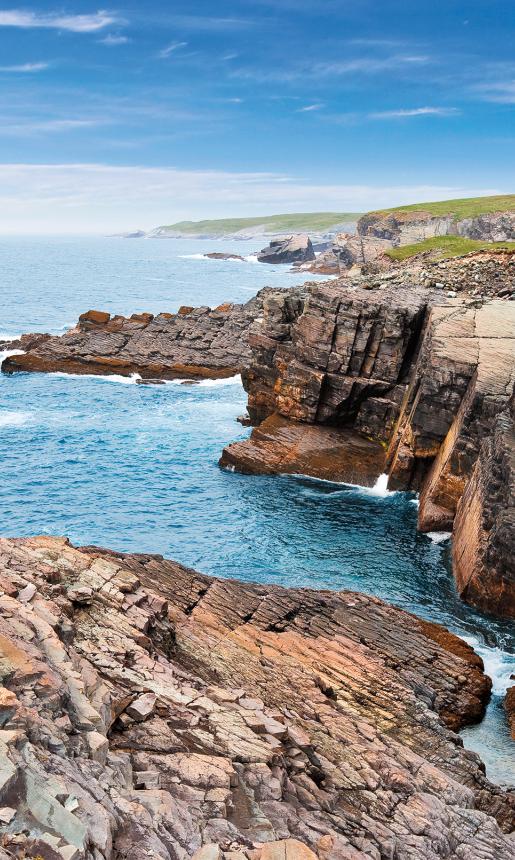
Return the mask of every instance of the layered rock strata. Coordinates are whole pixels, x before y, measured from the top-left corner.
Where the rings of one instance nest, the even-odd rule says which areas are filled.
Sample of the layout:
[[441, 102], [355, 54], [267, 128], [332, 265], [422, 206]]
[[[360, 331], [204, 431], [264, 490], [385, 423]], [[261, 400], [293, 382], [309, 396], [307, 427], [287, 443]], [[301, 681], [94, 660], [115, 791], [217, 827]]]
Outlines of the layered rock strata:
[[91, 311], [82, 315], [76, 328], [59, 337], [47, 336], [33, 345], [27, 345], [25, 354], [7, 357], [2, 366], [3, 372], [32, 371], [130, 375], [135, 372], [146, 378], [209, 377], [215, 378], [236, 375], [248, 363], [250, 356], [247, 336], [249, 327], [260, 312], [262, 301], [258, 295], [244, 305], [226, 304], [214, 309], [182, 307], [177, 314], [134, 314], [129, 318], [114, 316], [98, 311]]
[[435, 215], [429, 212], [420, 210], [369, 213], [358, 219], [357, 229], [359, 236], [387, 239], [398, 245], [414, 244], [435, 236], [454, 235], [485, 241], [510, 241], [515, 239], [515, 212], [511, 211], [487, 213], [473, 218], [458, 219], [451, 215]]
[[[303, 471], [318, 477], [372, 484], [383, 469], [385, 447], [395, 425], [406, 386], [413, 352], [417, 347], [429, 292], [415, 288], [400, 295], [395, 289], [372, 293], [363, 289], [343, 288], [338, 284], [313, 285], [307, 290], [270, 291], [265, 299], [262, 316], [251, 329], [249, 340], [252, 350], [252, 362], [242, 377], [248, 396], [248, 412], [254, 424], [270, 419], [256, 429], [249, 440], [229, 446], [222, 455], [222, 465], [231, 465], [258, 472], [276, 471], [274, 447], [281, 448], [290, 434], [292, 452], [280, 458], [280, 471]], [[300, 449], [295, 439], [301, 435], [298, 423], [312, 425], [303, 438], [315, 440], [317, 427], [319, 456], [324, 462], [324, 475], [303, 456], [303, 468], [285, 469], [285, 460], [291, 461]], [[337, 464], [331, 476], [331, 462], [338, 447], [347, 454], [337, 456]]]
[[[486, 436], [481, 444], [481, 450], [471, 477], [458, 504], [453, 545], [453, 561], [458, 590], [467, 601], [494, 612], [501, 610], [503, 615], [515, 617], [515, 556], [513, 542], [515, 531], [515, 398], [512, 396], [509, 408], [497, 418], [493, 434]], [[512, 697], [513, 725], [515, 733], [515, 688], [513, 688]]]
[[[248, 395], [248, 412], [255, 427], [250, 438], [227, 447], [220, 464], [249, 472], [298, 472], [334, 480], [373, 485], [378, 471], [388, 471], [390, 488], [420, 492], [419, 527], [424, 531], [452, 530], [457, 507], [478, 462], [477, 475], [468, 495], [481, 510], [484, 525], [478, 535], [473, 559], [465, 552], [460, 570], [454, 556], [458, 587], [465, 598], [487, 610], [504, 615], [514, 615], [515, 583], [512, 560], [515, 555], [515, 523], [496, 488], [500, 472], [508, 493], [506, 464], [515, 452], [513, 436], [504, 436], [507, 452], [501, 464], [501, 447], [488, 448], [499, 416], [506, 410], [515, 382], [515, 304], [498, 299], [485, 302], [445, 297], [441, 291], [415, 287], [402, 289], [387, 279], [375, 290], [346, 286], [344, 282], [310, 286], [304, 290], [270, 291], [265, 298], [262, 317], [253, 325], [249, 337], [253, 360], [242, 376]], [[468, 510], [455, 524], [456, 546], [468, 541]], [[492, 529], [493, 521], [502, 522], [502, 528]], [[498, 563], [487, 563], [485, 553]]]
[[278, 239], [271, 241], [268, 247], [261, 250], [257, 256], [259, 262], [273, 264], [302, 263], [316, 259], [310, 238], [306, 235], [294, 235], [283, 239]]
[[514, 796], [488, 783], [477, 755], [464, 750], [454, 730], [481, 717], [490, 686], [479, 659], [468, 645], [444, 629], [367, 596], [349, 592], [318, 592], [211, 579], [158, 556], [118, 554], [93, 548], [74, 549], [63, 538], [0, 539], [0, 670], [2, 683], [0, 707], [0, 826], [3, 857], [40, 856], [49, 860], [175, 858], [245, 860], [367, 860], [389, 856], [405, 860], [461, 857], [481, 860], [507, 860], [513, 856]]

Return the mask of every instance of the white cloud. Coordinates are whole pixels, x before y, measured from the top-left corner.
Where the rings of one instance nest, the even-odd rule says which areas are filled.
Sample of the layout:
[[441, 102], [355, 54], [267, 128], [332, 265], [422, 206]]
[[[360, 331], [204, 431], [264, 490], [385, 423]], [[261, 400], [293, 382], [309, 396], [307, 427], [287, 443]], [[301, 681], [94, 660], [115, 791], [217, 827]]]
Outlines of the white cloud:
[[120, 23], [118, 18], [105, 11], [99, 11], [93, 14], [66, 15], [58, 13], [40, 14], [19, 9], [0, 11], [0, 26], [29, 29], [34, 28], [47, 28], [65, 30], [78, 33], [84, 33], [95, 32], [115, 23]]
[[484, 101], [501, 104], [515, 104], [515, 79], [511, 80], [499, 81], [488, 84], [481, 85], [475, 88], [477, 93], [478, 91]]
[[359, 211], [405, 203], [500, 193], [499, 189], [464, 186], [399, 185], [381, 186], [350, 184], [320, 184], [281, 174], [182, 170], [169, 168], [116, 167], [99, 164], [0, 164], [0, 234], [109, 233], [141, 227], [149, 229], [160, 224], [181, 220], [211, 217], [264, 215], [276, 212], [329, 210], [336, 211]]
[[38, 62], [34, 63], [27, 63], [18, 65], [4, 66], [0, 66], [0, 73], [32, 73], [45, 70], [49, 68], [49, 63], [43, 62]]
[[375, 119], [377, 120], [415, 117], [424, 116], [454, 116], [460, 113], [457, 108], [430, 107], [419, 107], [421, 108], [403, 109], [391, 110], [371, 113], [368, 115], [370, 119]]
[[109, 34], [104, 38], [99, 40], [100, 43], [109, 46], [117, 46], [121, 45], [126, 44], [131, 41], [127, 36], [121, 35]]
[[86, 128], [104, 124], [105, 121], [96, 119], [72, 119], [67, 118], [60, 119], [14, 123], [11, 124], [4, 122], [0, 125], [0, 137], [3, 135], [9, 135], [28, 134], [41, 132], [46, 133], [52, 133]]
[[188, 43], [184, 41], [180, 42], [174, 42], [170, 44], [159, 52], [158, 56], [163, 59], [168, 57], [174, 52], [181, 49], [181, 48], [186, 47]]
[[321, 110], [324, 106], [324, 104], [320, 103], [316, 103], [314, 104], [310, 104], [298, 109], [296, 112], [311, 112]]

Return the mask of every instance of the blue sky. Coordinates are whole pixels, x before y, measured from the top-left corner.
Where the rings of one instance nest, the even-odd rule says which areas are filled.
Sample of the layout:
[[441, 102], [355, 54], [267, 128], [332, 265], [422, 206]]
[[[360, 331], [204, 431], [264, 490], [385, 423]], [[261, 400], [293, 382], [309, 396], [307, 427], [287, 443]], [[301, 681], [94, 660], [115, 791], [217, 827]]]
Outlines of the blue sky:
[[515, 191], [515, 58], [514, 54], [515, 4], [512, 0], [434, 0], [431, 4], [409, 0], [232, 0], [179, 2], [124, 2], [104, 10], [88, 2], [27, 4], [0, 9], [0, 232], [90, 232], [152, 226], [180, 219], [312, 210], [365, 210], [376, 206], [428, 199]]

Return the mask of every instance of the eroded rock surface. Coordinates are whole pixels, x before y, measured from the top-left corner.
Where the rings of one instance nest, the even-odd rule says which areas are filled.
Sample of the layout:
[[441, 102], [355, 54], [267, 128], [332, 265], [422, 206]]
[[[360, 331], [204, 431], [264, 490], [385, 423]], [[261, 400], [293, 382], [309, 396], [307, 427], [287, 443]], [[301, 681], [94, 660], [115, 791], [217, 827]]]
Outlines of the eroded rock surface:
[[420, 242], [428, 238], [445, 235], [460, 235], [468, 238], [486, 241], [509, 241], [515, 238], [515, 212], [494, 212], [467, 219], [458, 219], [451, 215], [435, 215], [429, 212], [420, 210], [370, 213], [361, 217], [357, 225], [358, 234], [365, 237], [373, 237], [391, 240], [396, 244], [405, 245]]
[[271, 241], [268, 247], [260, 251], [257, 256], [260, 263], [282, 264], [311, 261], [315, 259], [315, 253], [309, 236], [300, 234], [281, 239]]
[[117, 554], [93, 548], [74, 549], [63, 538], [0, 539], [0, 694], [0, 829], [4, 856], [136, 860], [148, 857], [241, 860], [377, 860], [389, 856], [403, 860], [447, 858], [507, 860], [513, 856], [514, 796], [488, 783], [476, 754], [465, 751], [453, 730], [480, 717], [491, 687], [472, 648], [447, 631], [370, 597], [350, 592], [318, 592], [211, 579], [158, 556]]
[[61, 371], [73, 373], [117, 374], [128, 375], [135, 372], [149, 378], [206, 377], [214, 378], [235, 375], [248, 363], [250, 356], [247, 336], [249, 327], [260, 311], [262, 300], [258, 295], [244, 305], [226, 304], [214, 309], [182, 307], [177, 314], [134, 314], [129, 318], [114, 316], [98, 311], [90, 311], [82, 315], [76, 328], [59, 337], [46, 336], [33, 343], [22, 344], [26, 354], [7, 357], [2, 366], [3, 372], [30, 371]]
[[[513, 539], [515, 531], [515, 399], [512, 396], [509, 408], [497, 418], [493, 433], [486, 434], [471, 478], [460, 500], [454, 525], [453, 554], [454, 569], [459, 592], [470, 602], [488, 610], [515, 618], [515, 555], [513, 551]], [[513, 700], [511, 708], [513, 728], [515, 733], [515, 688], [510, 695]]]

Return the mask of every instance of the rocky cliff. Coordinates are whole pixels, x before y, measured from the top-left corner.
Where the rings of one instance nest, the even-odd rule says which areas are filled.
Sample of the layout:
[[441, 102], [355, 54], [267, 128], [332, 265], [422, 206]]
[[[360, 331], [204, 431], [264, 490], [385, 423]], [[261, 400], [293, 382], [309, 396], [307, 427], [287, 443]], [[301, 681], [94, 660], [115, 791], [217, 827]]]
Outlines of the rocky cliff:
[[406, 245], [420, 242], [433, 236], [456, 235], [487, 241], [509, 241], [515, 239], [515, 211], [505, 211], [488, 213], [468, 218], [458, 218], [453, 215], [435, 215], [428, 211], [408, 209], [401, 211], [370, 213], [361, 217], [357, 225], [358, 234], [363, 237], [371, 237], [389, 240], [395, 244]]
[[76, 328], [59, 337], [40, 337], [32, 341], [23, 340], [19, 343], [10, 343], [9, 348], [21, 347], [26, 354], [11, 356], [1, 366], [4, 372], [33, 371], [130, 375], [135, 372], [146, 378], [171, 379], [179, 377], [221, 377], [235, 375], [248, 363], [250, 356], [247, 335], [250, 325], [260, 312], [262, 301], [259, 295], [244, 305], [226, 304], [213, 309], [206, 307], [182, 307], [177, 314], [134, 314], [129, 318], [92, 310], [82, 315]]
[[[497, 445], [491, 457], [485, 447], [509, 401], [515, 381], [515, 304], [498, 299], [486, 301], [447, 297], [439, 290], [396, 284], [387, 280], [375, 284], [375, 289], [346, 285], [345, 281], [267, 294], [262, 315], [249, 332], [252, 360], [243, 376], [250, 418], [257, 425], [249, 439], [232, 445], [224, 450], [220, 464], [250, 472], [300, 472], [328, 479], [372, 485], [382, 471], [388, 471], [390, 488], [420, 491], [419, 527], [424, 530], [452, 530], [457, 507], [476, 467], [492, 474], [503, 468], [496, 460], [502, 449]], [[515, 556], [515, 523], [507, 516], [504, 527], [490, 532], [488, 554], [498, 558], [501, 575], [483, 561], [478, 540], [474, 558], [476, 588], [459, 584], [469, 582], [471, 558], [467, 558], [467, 574], [455, 570], [462, 595], [487, 610], [514, 615], [515, 582], [508, 558]], [[480, 479], [486, 509], [485, 524], [503, 510], [503, 501], [496, 492], [496, 480]], [[468, 516], [458, 517], [455, 528], [457, 547]], [[505, 436], [506, 446], [513, 452], [513, 438]], [[499, 574], [506, 586], [499, 589]]]
[[488, 783], [477, 755], [464, 750], [454, 730], [480, 717], [490, 690], [479, 659], [469, 646], [445, 630], [367, 596], [349, 592], [318, 592], [211, 579], [158, 556], [118, 554], [93, 548], [75, 549], [62, 538], [0, 539], [0, 805], [0, 858], [39, 857], [49, 860], [142, 860], [146, 858], [212, 860], [367, 860], [371, 858], [509, 860], [513, 855], [514, 796]]

